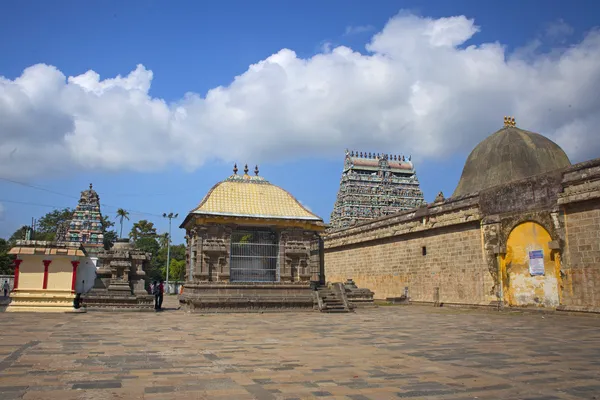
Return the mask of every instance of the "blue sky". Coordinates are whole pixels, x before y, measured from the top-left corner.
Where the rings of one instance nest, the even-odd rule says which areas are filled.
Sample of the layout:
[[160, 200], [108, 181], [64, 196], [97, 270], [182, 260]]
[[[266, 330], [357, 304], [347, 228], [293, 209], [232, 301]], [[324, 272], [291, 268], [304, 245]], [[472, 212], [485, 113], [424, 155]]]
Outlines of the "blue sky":
[[[227, 90], [237, 76], [245, 76], [227, 102], [251, 117], [252, 124], [213, 126], [228, 119], [211, 123], [217, 108], [185, 104], [186, 115], [204, 113], [197, 123], [189, 122], [179, 131], [144, 133], [160, 124], [151, 119], [162, 112], [136, 108], [135, 101], [128, 99], [126, 116], [108, 110], [111, 104], [119, 109], [121, 89], [90, 100], [90, 107], [106, 107], [107, 111], [82, 118], [78, 97], [67, 98], [73, 91], [67, 88], [34, 103], [18, 116], [8, 101], [0, 102], [0, 114], [11, 123], [0, 127], [0, 143], [21, 143], [0, 151], [0, 177], [49, 189], [60, 195], [0, 180], [0, 236], [7, 237], [17, 228], [52, 209], [46, 206], [74, 207], [80, 192], [92, 182], [102, 198], [103, 213], [113, 216], [119, 206], [133, 211], [124, 232], [138, 219], [149, 219], [163, 232], [168, 224], [160, 215], [173, 210], [183, 216], [197, 204], [212, 185], [230, 175], [234, 159], [240, 166], [259, 163], [262, 176], [288, 190], [327, 222], [337, 193], [345, 148], [368, 151], [412, 154], [426, 199], [431, 202], [440, 189], [449, 197], [457, 184], [466, 156], [479, 140], [501, 127], [503, 116], [511, 112], [530, 129], [546, 134], [561, 144], [574, 162], [598, 156], [598, 147], [586, 146], [596, 133], [588, 133], [599, 110], [597, 98], [563, 112], [565, 95], [529, 95], [503, 89], [491, 77], [458, 69], [456, 73], [469, 87], [456, 100], [436, 106], [430, 97], [424, 106], [413, 98], [392, 98], [393, 92], [380, 95], [342, 71], [333, 70], [340, 62], [328, 64], [321, 74], [315, 65], [308, 73], [286, 70], [288, 82], [302, 75], [302, 87], [309, 88], [321, 76], [340, 77], [339, 88], [356, 101], [311, 120], [324, 106], [311, 112], [307, 101], [296, 107], [293, 97], [279, 97], [285, 90], [270, 96], [270, 83], [281, 79], [247, 74], [249, 66], [289, 48], [302, 63], [332, 56], [331, 50], [343, 45], [366, 57], [376, 52], [391, 59], [387, 75], [415, 61], [409, 73], [389, 82], [411, 78], [403, 88], [426, 87], [429, 93], [452, 96], [454, 82], [440, 77], [446, 66], [439, 58], [451, 52], [455, 57], [471, 57], [466, 50], [470, 45], [495, 44], [503, 48], [477, 57], [478, 62], [490, 62], [499, 51], [507, 59], [514, 53], [530, 68], [526, 74], [517, 63], [506, 66], [502, 59], [497, 81], [511, 82], [522, 79], [541, 91], [559, 81], [572, 89], [572, 99], [585, 98], [591, 90], [575, 80], [581, 73], [562, 74], [570, 46], [578, 46], [592, 74], [586, 81], [596, 90], [600, 68], [590, 49], [596, 44], [581, 44], [599, 22], [600, 6], [594, 1], [427, 1], [326, 1], [283, 2], [269, 1], [171, 2], [161, 1], [3, 1], [0, 18], [0, 77], [13, 82], [28, 68], [37, 64], [52, 65], [67, 78], [93, 70], [103, 79], [129, 75], [140, 64], [153, 75], [146, 96], [168, 105], [171, 111], [184, 102], [189, 91], [203, 99], [211, 89], [221, 86]], [[403, 51], [410, 48], [407, 38], [427, 30], [429, 26], [443, 27], [466, 40], [454, 40], [450, 49], [420, 53], [417, 47], [405, 58]], [[269, 108], [268, 97], [279, 99], [271, 107], [285, 104], [286, 113], [304, 115], [301, 119], [268, 120], [269, 110], [259, 116], [238, 93], [265, 93], [264, 108]], [[383, 129], [376, 118], [369, 120], [356, 112], [379, 102], [392, 110], [405, 110], [404, 104], [412, 105], [410, 125], [402, 125], [391, 116]], [[69, 131], [61, 129], [63, 118], [84, 121], [94, 126], [76, 141], [57, 149]], [[417, 18], [400, 20], [395, 28], [387, 22], [401, 12]], [[388, 24], [389, 30], [368, 50], [366, 46]], [[344, 56], [354, 67], [363, 65], [362, 57]], [[450, 24], [438, 19], [463, 15], [467, 18]], [[174, 240], [181, 243], [184, 233], [174, 225]], [[473, 19], [478, 31], [471, 36], [466, 19]], [[12, 93], [0, 86], [0, 98], [11, 99]], [[450, 103], [458, 109], [451, 114], [442, 112]], [[41, 87], [52, 80], [41, 79], [31, 84]], [[106, 156], [94, 154], [100, 142]], [[122, 142], [127, 151], [111, 153]], [[197, 144], [193, 135], [208, 132]], [[171, 135], [168, 147], [159, 135]], [[157, 156], [143, 158], [147, 151], [157, 151]], [[231, 138], [220, 139], [228, 129], [233, 132]], [[273, 107], [272, 116], [285, 115]], [[306, 128], [286, 128], [303, 124], [306, 118]], [[493, 74], [492, 64], [483, 72]], [[46, 68], [37, 75], [50, 74]], [[427, 25], [425, 19], [439, 23]]]

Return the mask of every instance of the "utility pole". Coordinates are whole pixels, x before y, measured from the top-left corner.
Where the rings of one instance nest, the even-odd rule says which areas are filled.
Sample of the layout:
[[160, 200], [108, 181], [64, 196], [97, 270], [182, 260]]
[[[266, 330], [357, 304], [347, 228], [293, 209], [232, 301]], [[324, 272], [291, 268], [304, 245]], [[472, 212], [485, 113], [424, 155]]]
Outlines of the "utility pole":
[[169, 282], [169, 276], [170, 258], [170, 254], [171, 232], [171, 222], [173, 218], [177, 218], [178, 217], [178, 213], [173, 214], [171, 211], [169, 214], [163, 213], [163, 217], [169, 219], [169, 228], [167, 240], [168, 251], [167, 258], [166, 291], [167, 295], [168, 294], [170, 293]]

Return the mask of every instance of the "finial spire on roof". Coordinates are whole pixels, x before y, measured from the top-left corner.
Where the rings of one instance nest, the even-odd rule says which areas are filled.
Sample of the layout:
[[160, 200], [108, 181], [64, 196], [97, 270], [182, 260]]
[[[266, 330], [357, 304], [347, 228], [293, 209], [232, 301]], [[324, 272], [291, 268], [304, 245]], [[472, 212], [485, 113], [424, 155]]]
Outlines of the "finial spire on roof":
[[236, 176], [238, 171], [237, 164], [238, 163], [234, 163], [234, 166], [233, 171]]
[[504, 118], [504, 126], [506, 127], [511, 126], [515, 127], [516, 125], [515, 119], [514, 117], [506, 116]]
[[244, 172], [247, 176], [249, 170], [248, 167], [248, 166], [249, 165], [245, 164]]
[[257, 177], [259, 174], [258, 164], [257, 166], [256, 164], [254, 172]]

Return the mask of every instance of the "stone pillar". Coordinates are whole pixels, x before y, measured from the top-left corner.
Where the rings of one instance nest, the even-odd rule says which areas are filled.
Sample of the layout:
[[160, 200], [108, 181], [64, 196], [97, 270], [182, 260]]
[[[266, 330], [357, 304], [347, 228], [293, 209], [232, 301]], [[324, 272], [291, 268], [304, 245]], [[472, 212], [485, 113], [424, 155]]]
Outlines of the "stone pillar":
[[192, 254], [194, 267], [194, 271], [192, 275], [192, 281], [196, 281], [196, 276], [198, 276], [198, 272], [201, 272], [205, 268], [205, 264], [202, 255], [204, 238], [196, 234], [194, 237], [194, 247], [192, 248], [193, 252]]
[[188, 252], [187, 257], [187, 281], [191, 281], [193, 280], [194, 268], [193, 251], [194, 253], [195, 241], [196, 239], [192, 233], [190, 231], [190, 234], [186, 237], [187, 241], [187, 248]]
[[[196, 245], [196, 258], [194, 272], [194, 278], [198, 277], [197, 278], [201, 281], [211, 281], [211, 263], [209, 255], [205, 251], [210, 249], [206, 242], [208, 235], [207, 228], [202, 228], [198, 230], [196, 236], [195, 236], [197, 240]], [[199, 260], [200, 265], [197, 265]]]
[[203, 254], [202, 259], [202, 269], [200, 273], [198, 275], [200, 276], [200, 280], [203, 281], [213, 281], [212, 277], [214, 273], [213, 261], [211, 257]]
[[71, 289], [72, 293], [75, 293], [76, 282], [77, 276], [77, 269], [80, 262], [78, 261], [71, 261], [71, 262], [73, 269], [72, 276]]
[[14, 262], [15, 267], [14, 278], [13, 291], [18, 289], [19, 279], [19, 267], [23, 260], [19, 259], [15, 259]]
[[501, 224], [500, 216], [492, 215], [482, 219], [481, 224], [484, 246], [483, 251], [488, 270], [493, 279], [494, 285], [484, 292], [484, 296], [494, 296], [500, 307], [502, 305], [504, 296], [503, 289], [503, 272], [501, 269], [501, 263], [500, 259], [504, 251], [500, 236]]
[[48, 273], [49, 265], [50, 265], [52, 261], [50, 260], [43, 260], [44, 268], [43, 285], [42, 289], [47, 289], [48, 279]]
[[231, 247], [231, 239], [233, 228], [229, 226], [225, 226], [223, 229], [223, 236], [224, 252], [220, 255], [219, 259], [220, 273], [219, 280], [229, 282], [230, 278], [230, 259], [229, 255]]
[[280, 277], [280, 281], [285, 282], [289, 282], [293, 280], [291, 262], [292, 262], [291, 258], [287, 257], [286, 252], [286, 245], [289, 239], [289, 230], [284, 230], [280, 232], [279, 249], [279, 264], [280, 272], [279, 270]]
[[325, 285], [326, 283], [325, 269], [324, 252], [324, 242], [323, 238], [319, 235], [319, 281], [320, 285]]

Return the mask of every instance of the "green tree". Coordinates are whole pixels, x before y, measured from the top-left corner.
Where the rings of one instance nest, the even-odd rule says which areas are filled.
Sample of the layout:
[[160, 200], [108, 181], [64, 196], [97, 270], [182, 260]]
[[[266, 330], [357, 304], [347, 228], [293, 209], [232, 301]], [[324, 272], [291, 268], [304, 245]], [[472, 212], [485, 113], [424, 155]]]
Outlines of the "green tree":
[[111, 249], [118, 237], [116, 231], [112, 230], [110, 231], [104, 232], [103, 245], [104, 243], [104, 249], [109, 250]]
[[164, 233], [159, 235], [158, 236], [158, 240], [161, 248], [166, 248], [168, 245], [169, 239], [169, 235], [168, 233]]
[[117, 217], [120, 221], [120, 233], [119, 237], [122, 237], [123, 223], [124, 219], [129, 220], [129, 212], [122, 208], [119, 208], [117, 211]]
[[141, 220], [133, 224], [129, 237], [135, 242], [140, 238], [149, 237], [155, 238], [157, 234], [153, 223], [146, 220]]
[[9, 255], [8, 252], [12, 246], [10, 242], [4, 239], [0, 239], [0, 274], [5, 275], [12, 275], [14, 272], [14, 268], [13, 261], [15, 257], [13, 255]]
[[39, 219], [36, 224], [35, 235], [35, 240], [44, 240], [51, 241], [55, 240], [56, 232], [58, 226], [63, 224], [72, 219], [73, 211], [69, 208], [62, 209], [57, 209], [48, 213]]
[[103, 241], [104, 247], [107, 251], [112, 247], [114, 243], [117, 238], [117, 232], [111, 229], [115, 224], [115, 223], [111, 221], [107, 216], [102, 216], [101, 222], [103, 231], [104, 238]]
[[150, 262], [147, 267], [146, 271], [148, 276], [150, 280], [158, 279], [162, 279], [161, 272], [160, 268], [156, 268], [156, 259], [159, 252], [160, 248], [159, 244], [156, 238], [150, 237], [143, 237], [134, 242], [134, 246], [138, 249], [151, 254], [152, 258]]
[[153, 258], [158, 254], [160, 247], [157, 240], [152, 237], [143, 237], [134, 242], [134, 246], [138, 249], [152, 254]]
[[26, 237], [26, 232], [31, 228], [28, 226], [22, 226], [22, 227], [16, 230], [11, 236], [8, 241], [12, 244], [13, 244], [18, 240], [24, 240]]
[[[169, 280], [174, 281], [182, 281], [185, 277], [185, 264], [186, 266], [185, 260], [181, 260], [171, 259], [170, 263], [169, 272]], [[162, 275], [166, 277], [166, 265], [163, 265], [161, 269]]]

